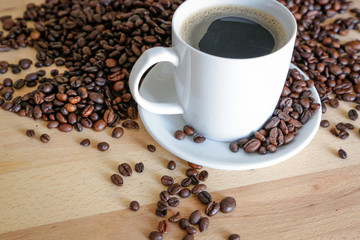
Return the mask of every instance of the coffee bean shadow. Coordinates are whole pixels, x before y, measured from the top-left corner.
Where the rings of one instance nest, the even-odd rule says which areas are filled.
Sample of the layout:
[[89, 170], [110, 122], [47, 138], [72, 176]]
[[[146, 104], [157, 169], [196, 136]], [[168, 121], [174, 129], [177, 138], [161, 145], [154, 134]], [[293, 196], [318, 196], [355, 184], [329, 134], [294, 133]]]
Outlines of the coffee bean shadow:
[[339, 158], [338, 154], [338, 150], [342, 147], [340, 145], [338, 149], [333, 148], [329, 148], [329, 152], [331, 152], [335, 157]]

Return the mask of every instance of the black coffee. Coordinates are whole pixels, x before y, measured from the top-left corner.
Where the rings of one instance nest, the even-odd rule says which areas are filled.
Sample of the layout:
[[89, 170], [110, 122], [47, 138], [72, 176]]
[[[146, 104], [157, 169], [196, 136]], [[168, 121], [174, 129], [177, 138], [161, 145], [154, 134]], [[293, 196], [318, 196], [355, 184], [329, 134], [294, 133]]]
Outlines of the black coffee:
[[261, 10], [245, 6], [229, 5], [223, 5], [204, 9], [189, 16], [184, 22], [181, 27], [180, 34], [184, 41], [193, 47], [201, 51], [212, 55], [229, 58], [251, 58], [266, 55], [278, 49], [286, 43], [286, 31], [280, 22], [273, 16]]
[[223, 17], [212, 22], [207, 31], [200, 41], [197, 47], [202, 51], [217, 56], [229, 58], [251, 58], [266, 55], [272, 52], [275, 46], [275, 40], [271, 33], [265, 28], [256, 22], [242, 17]]

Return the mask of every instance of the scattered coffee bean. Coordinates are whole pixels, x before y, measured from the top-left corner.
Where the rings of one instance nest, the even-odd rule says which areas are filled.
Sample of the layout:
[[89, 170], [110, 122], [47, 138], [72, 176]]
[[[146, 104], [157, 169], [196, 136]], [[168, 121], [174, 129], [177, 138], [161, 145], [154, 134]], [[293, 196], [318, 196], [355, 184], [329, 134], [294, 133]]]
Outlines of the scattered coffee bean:
[[35, 131], [31, 129], [29, 129], [26, 131], [26, 135], [29, 137], [34, 137], [35, 135]]
[[358, 119], [358, 114], [356, 110], [355, 109], [351, 109], [350, 111], [349, 109], [348, 115], [350, 119], [354, 121]]
[[132, 174], [132, 170], [131, 166], [127, 163], [123, 163], [118, 166], [118, 170], [121, 175], [125, 176], [125, 177], [133, 175]]
[[167, 233], [169, 231], [170, 227], [170, 225], [168, 221], [166, 220], [161, 220], [158, 225], [158, 231], [161, 233]]
[[198, 175], [198, 171], [197, 170], [193, 168], [190, 168], [186, 170], [186, 175], [189, 177], [193, 176], [197, 176]]
[[176, 162], [172, 160], [168, 162], [167, 167], [169, 170], [175, 170], [176, 166]]
[[128, 129], [139, 129], [139, 127], [138, 123], [132, 120], [127, 120], [123, 122], [122, 125], [124, 127]]
[[203, 203], [205, 205], [210, 204], [208, 203], [212, 202], [212, 196], [207, 191], [203, 191], [198, 194], [198, 198], [202, 204]]
[[355, 128], [353, 124], [349, 123], [344, 124], [346, 125], [347, 129], [352, 130]]
[[341, 149], [339, 149], [338, 152], [338, 156], [343, 159], [346, 159], [347, 158], [347, 154], [345, 150]]
[[135, 165], [135, 171], [138, 173], [142, 173], [144, 170], [144, 164], [141, 162], [137, 163]]
[[320, 126], [326, 128], [330, 125], [329, 121], [327, 120], [323, 120], [320, 122]]
[[117, 174], [113, 174], [111, 177], [111, 181], [116, 185], [118, 186], [122, 186], [123, 184], [123, 180], [121, 176]]
[[185, 229], [185, 231], [189, 234], [193, 235], [197, 233], [197, 232], [196, 228], [191, 226], [187, 226]]
[[112, 137], [115, 138], [120, 138], [124, 133], [124, 129], [121, 127], [116, 127], [112, 132]]
[[197, 170], [201, 169], [203, 167], [201, 165], [193, 164], [195, 163], [188, 162], [189, 167], [190, 167]]
[[200, 184], [199, 183], [199, 181], [196, 176], [192, 176], [188, 177], [191, 179], [191, 184], [196, 185]]
[[207, 230], [209, 226], [209, 218], [205, 217], [202, 217], [199, 223], [199, 228], [200, 232], [203, 232]]
[[205, 170], [203, 170], [199, 173], [198, 178], [200, 181], [206, 181], [208, 179], [208, 175], [209, 175], [207, 171]]
[[198, 210], [193, 211], [190, 215], [189, 220], [189, 221], [192, 225], [196, 225], [200, 222], [201, 216], [201, 212]]
[[184, 179], [181, 181], [181, 186], [183, 187], [187, 187], [192, 183], [192, 179], [189, 177]]
[[220, 201], [220, 208], [221, 212], [226, 213], [228, 213], [234, 210], [236, 206], [236, 202], [234, 198], [232, 197], [226, 197]]
[[190, 196], [191, 192], [188, 188], [184, 188], [179, 192], [179, 196], [182, 198], [186, 198]]
[[193, 140], [195, 143], [201, 143], [205, 142], [206, 138], [204, 136], [200, 135], [194, 135]]
[[159, 195], [159, 196], [162, 201], [166, 201], [167, 203], [168, 199], [169, 201], [170, 195], [168, 191], [162, 191]]
[[25, 58], [26, 59], [21, 59], [19, 62], [20, 68], [21, 66], [21, 69], [25, 70], [29, 68], [30, 68], [31, 64], [32, 64], [32, 60]]
[[230, 143], [229, 147], [230, 151], [234, 152], [235, 153], [239, 151], [240, 147], [238, 143], [238, 141], [237, 141]]
[[187, 234], [181, 239], [184, 240], [194, 240], [194, 238], [193, 234]]
[[174, 207], [178, 206], [180, 202], [178, 198], [176, 197], [171, 197], [168, 201], [169, 206]]
[[167, 201], [159, 200], [157, 203], [158, 210], [159, 209], [166, 209], [170, 206], [169, 205]]
[[174, 179], [170, 176], [164, 175], [163, 177], [162, 175], [161, 182], [162, 184], [166, 186], [169, 186], [173, 184], [174, 183]]
[[168, 221], [172, 223], [176, 223], [180, 222], [181, 219], [180, 212], [177, 212], [177, 213], [169, 218]]
[[161, 240], [163, 239], [163, 235], [159, 232], [155, 231], [152, 231], [149, 235], [149, 240]]
[[174, 133], [174, 137], [178, 140], [184, 140], [185, 139], [185, 135], [184, 131], [180, 130], [178, 130]]
[[181, 228], [185, 230], [189, 225], [190, 227], [190, 223], [188, 219], [184, 218], [182, 218], [179, 223], [180, 227]]
[[177, 183], [174, 184], [168, 187], [168, 190], [169, 194], [174, 195], [178, 194], [181, 190], [181, 186]]
[[195, 186], [194, 186], [191, 191], [193, 195], [194, 194], [198, 194], [206, 189], [208, 187], [204, 184], [199, 184]]
[[186, 135], [191, 136], [195, 134], [195, 132], [194, 128], [190, 127], [189, 125], [185, 125], [183, 128], [183, 130]]
[[231, 234], [228, 238], [228, 240], [240, 240], [240, 236], [237, 234]]
[[154, 145], [150, 144], [148, 146], [147, 144], [147, 149], [151, 152], [155, 152], [156, 151], [156, 147]]
[[50, 140], [50, 136], [47, 134], [42, 134], [40, 137], [40, 141], [44, 143], [48, 143]]
[[136, 201], [131, 201], [130, 204], [130, 210], [134, 211], [138, 211], [140, 207], [139, 203]]
[[205, 210], [205, 214], [211, 217], [212, 216], [216, 215], [220, 209], [220, 204], [214, 201], [210, 202], [206, 207]]
[[110, 145], [106, 142], [99, 142], [97, 146], [98, 150], [103, 151], [105, 151], [109, 149]]
[[165, 217], [167, 214], [167, 210], [168, 212], [167, 208], [157, 208], [155, 212], [156, 215], [161, 217]]
[[90, 144], [90, 140], [89, 139], [85, 139], [81, 141], [80, 144], [81, 145], [85, 147], [89, 146]]

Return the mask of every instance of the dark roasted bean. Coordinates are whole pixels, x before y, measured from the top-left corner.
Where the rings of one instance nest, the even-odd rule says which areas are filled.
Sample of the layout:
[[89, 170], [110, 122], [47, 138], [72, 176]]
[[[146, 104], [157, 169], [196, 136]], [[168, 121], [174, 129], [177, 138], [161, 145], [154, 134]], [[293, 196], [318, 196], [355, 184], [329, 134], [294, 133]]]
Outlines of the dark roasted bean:
[[207, 187], [205, 184], [199, 184], [195, 186], [194, 186], [191, 192], [193, 193], [191, 194], [197, 194], [205, 190]]
[[156, 215], [162, 217], [163, 217], [167, 215], [167, 210], [168, 212], [167, 208], [157, 208], [155, 212]]
[[159, 196], [161, 197], [159, 198], [163, 201], [168, 201], [170, 197], [170, 195], [168, 191], [162, 191]]
[[112, 137], [115, 138], [119, 138], [123, 135], [124, 131], [125, 130], [121, 127], [116, 127], [112, 132]]
[[177, 213], [169, 218], [168, 221], [172, 223], [178, 223], [181, 219], [180, 212], [177, 212]]
[[167, 233], [169, 231], [170, 227], [169, 222], [166, 220], [161, 220], [158, 225], [158, 231], [161, 233]]
[[178, 206], [180, 202], [178, 198], [176, 197], [171, 197], [168, 201], [169, 206], [174, 207]]
[[99, 142], [97, 146], [98, 150], [103, 151], [105, 151], [109, 149], [110, 145], [106, 142]]
[[80, 142], [80, 146], [81, 145], [86, 147], [90, 145], [90, 140], [88, 139], [84, 139]]
[[140, 208], [140, 206], [138, 202], [136, 201], [131, 201], [130, 204], [130, 210], [134, 211], [138, 211]]
[[228, 238], [228, 240], [240, 240], [240, 236], [237, 234], [231, 234]]
[[202, 204], [203, 203], [205, 205], [210, 204], [208, 203], [212, 202], [212, 198], [210, 194], [210, 193], [207, 192], [207, 191], [203, 191], [198, 194], [198, 198]]
[[42, 134], [40, 137], [40, 141], [44, 143], [48, 143], [50, 140], [50, 136], [47, 134]]
[[181, 140], [185, 139], [185, 135], [184, 131], [180, 130], [176, 130], [178, 131], [175, 131], [174, 136], [177, 140]]
[[339, 149], [338, 152], [338, 156], [343, 159], [346, 159], [347, 158], [347, 154], [345, 150], [341, 149]]
[[141, 162], [137, 163], [135, 165], [135, 171], [139, 173], [142, 173], [144, 170], [144, 164]]
[[166, 186], [169, 186], [173, 184], [174, 183], [174, 179], [170, 176], [164, 175], [163, 177], [162, 175], [161, 182], [162, 184]]
[[131, 166], [127, 163], [123, 163], [119, 165], [118, 168], [119, 173], [123, 175], [124, 176], [131, 176], [132, 174], [132, 170]]
[[351, 109], [350, 111], [349, 109], [348, 115], [350, 119], [354, 121], [358, 119], [358, 114], [356, 110], [355, 109]]
[[117, 174], [113, 174], [111, 177], [111, 181], [116, 185], [118, 186], [122, 186], [123, 184], [123, 180], [121, 176]]
[[156, 147], [154, 145], [150, 144], [148, 146], [147, 144], [147, 149], [151, 152], [155, 152], [156, 151]]
[[195, 143], [202, 143], [206, 141], [206, 138], [204, 136], [200, 135], [194, 135], [193, 140]]
[[168, 191], [171, 195], [175, 195], [179, 193], [181, 190], [181, 186], [177, 183], [174, 184], [168, 187]]
[[193, 234], [189, 234], [189, 233], [185, 235], [182, 239], [183, 240], [194, 240], [194, 238]]
[[208, 203], [205, 209], [205, 214], [211, 217], [212, 216], [216, 215], [220, 209], [220, 204], [214, 201], [210, 201], [212, 202]]
[[188, 125], [185, 125], [183, 128], [183, 130], [186, 135], [190, 136], [194, 135], [195, 131], [193, 128]]
[[325, 128], [329, 126], [330, 124], [328, 120], [323, 120], [320, 122], [320, 126], [324, 127]]
[[230, 143], [229, 146], [230, 151], [234, 152], [234, 153], [238, 152], [240, 148], [238, 142], [239, 141], [237, 141]]
[[191, 192], [188, 188], [184, 188], [179, 192], [179, 196], [182, 198], [186, 198], [190, 196]]
[[159, 232], [155, 231], [152, 231], [149, 235], [149, 240], [161, 240], [163, 239], [163, 235]]
[[31, 129], [30, 129], [26, 131], [26, 135], [29, 137], [31, 137], [35, 136], [35, 131]]
[[207, 171], [205, 170], [203, 170], [199, 173], [198, 178], [200, 181], [206, 181], [208, 179], [208, 175], [209, 175]]
[[221, 212], [225, 213], [229, 213], [229, 212], [233, 211], [236, 206], [236, 202], [234, 198], [232, 197], [226, 197], [220, 201], [220, 208]]
[[139, 129], [139, 127], [138, 123], [132, 120], [127, 120], [123, 122], [122, 125], [124, 127], [130, 129]]
[[200, 232], [203, 232], [207, 230], [209, 226], [209, 218], [205, 217], [202, 217], [199, 222], [199, 228]]
[[185, 230], [189, 225], [190, 227], [190, 223], [188, 219], [184, 218], [182, 218], [179, 223], [180, 227]]
[[189, 221], [192, 225], [196, 225], [200, 222], [201, 216], [201, 212], [198, 210], [196, 210], [192, 212], [189, 217]]
[[197, 233], [197, 232], [196, 228], [191, 226], [187, 226], [185, 229], [185, 231], [189, 234], [193, 235]]
[[172, 160], [168, 162], [167, 167], [169, 170], [174, 170], [176, 167], [176, 162]]
[[183, 187], [187, 187], [192, 183], [192, 179], [188, 177], [188, 178], [183, 179], [181, 182], [181, 186]]

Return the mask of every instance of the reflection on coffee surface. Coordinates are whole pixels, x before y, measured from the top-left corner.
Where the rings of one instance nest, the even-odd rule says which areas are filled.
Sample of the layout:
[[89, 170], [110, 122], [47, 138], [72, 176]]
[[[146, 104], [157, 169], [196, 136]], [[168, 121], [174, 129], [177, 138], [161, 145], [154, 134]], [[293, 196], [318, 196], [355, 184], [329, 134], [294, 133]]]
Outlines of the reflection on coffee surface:
[[226, 17], [215, 20], [211, 23], [207, 31], [198, 44], [199, 49], [204, 52], [217, 56], [231, 58], [248, 58], [257, 57], [269, 54], [273, 51], [275, 45], [275, 41], [271, 33], [264, 27], [252, 20], [240, 17]]
[[184, 22], [181, 29], [180, 34], [185, 42], [195, 48], [201, 51], [212, 55], [229, 58], [252, 58], [266, 55], [279, 49], [285, 44], [287, 38], [285, 29], [279, 21], [273, 16], [261, 10], [245, 6], [227, 5], [221, 5], [199, 11], [187, 18]]

